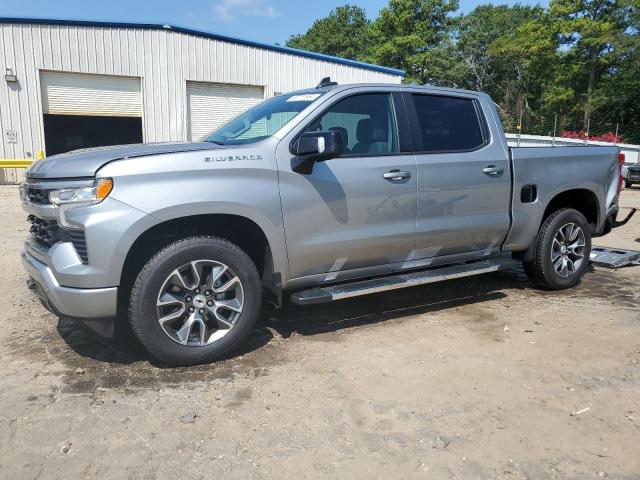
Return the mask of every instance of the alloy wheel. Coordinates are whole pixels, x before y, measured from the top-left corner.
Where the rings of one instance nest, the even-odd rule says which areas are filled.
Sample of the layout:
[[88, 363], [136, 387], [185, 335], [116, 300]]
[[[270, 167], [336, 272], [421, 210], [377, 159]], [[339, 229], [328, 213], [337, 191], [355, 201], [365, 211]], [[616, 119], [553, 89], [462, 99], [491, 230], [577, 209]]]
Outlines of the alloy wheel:
[[579, 270], [584, 260], [584, 250], [586, 245], [585, 234], [581, 227], [573, 223], [567, 223], [559, 229], [554, 237], [551, 250], [551, 262], [556, 273], [562, 277], [566, 278], [574, 274]]
[[187, 263], [172, 271], [166, 278], [161, 287], [157, 297], [156, 309], [159, 323], [166, 335], [179, 344], [196, 347], [209, 345], [227, 335], [234, 327], [243, 310], [244, 302], [244, 291], [240, 279], [230, 267], [218, 261], [202, 259]]

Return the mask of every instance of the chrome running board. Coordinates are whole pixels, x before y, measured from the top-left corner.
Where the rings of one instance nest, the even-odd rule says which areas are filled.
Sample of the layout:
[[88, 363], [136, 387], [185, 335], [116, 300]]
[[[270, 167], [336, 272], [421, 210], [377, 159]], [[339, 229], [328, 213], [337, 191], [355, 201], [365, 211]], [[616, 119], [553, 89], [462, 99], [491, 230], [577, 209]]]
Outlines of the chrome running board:
[[498, 271], [513, 263], [510, 258], [495, 258], [497, 259], [479, 261], [471, 263], [459, 264], [450, 266], [394, 275], [349, 283], [314, 288], [293, 293], [290, 301], [299, 305], [305, 305], [322, 303], [391, 290], [421, 285]]

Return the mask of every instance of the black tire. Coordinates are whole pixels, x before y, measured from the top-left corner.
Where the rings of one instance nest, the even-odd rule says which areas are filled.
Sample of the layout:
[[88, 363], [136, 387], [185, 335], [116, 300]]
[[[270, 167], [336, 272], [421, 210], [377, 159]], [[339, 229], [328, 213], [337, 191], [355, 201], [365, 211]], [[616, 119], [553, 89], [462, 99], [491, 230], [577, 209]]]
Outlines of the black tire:
[[[261, 283], [256, 267], [248, 255], [233, 243], [217, 237], [205, 236], [195, 236], [176, 241], [165, 247], [150, 259], [139, 273], [131, 291], [128, 311], [131, 328], [136, 337], [149, 354], [165, 364], [173, 366], [183, 366], [210, 363], [227, 355], [240, 345], [254, 327], [260, 313], [262, 297]], [[190, 346], [178, 343], [167, 335], [159, 323], [156, 302], [160, 291], [168, 275], [182, 265], [201, 259], [207, 259], [222, 263], [232, 269], [242, 284], [243, 296], [243, 308], [233, 326], [226, 335], [208, 345]]]
[[[551, 213], [544, 221], [532, 245], [533, 253], [531, 260], [523, 260], [523, 267], [530, 281], [541, 287], [556, 290], [571, 288], [579, 284], [588, 267], [591, 248], [591, 232], [589, 224], [583, 215], [575, 209], [565, 208]], [[560, 229], [569, 223], [573, 223], [581, 228], [584, 234], [585, 244], [583, 251], [583, 258], [579, 267], [571, 274], [565, 277], [560, 275], [553, 266], [551, 255], [553, 240]]]
[[633, 184], [633, 183], [627, 180], [625, 180], [624, 185], [625, 183], [625, 188], [631, 188]]

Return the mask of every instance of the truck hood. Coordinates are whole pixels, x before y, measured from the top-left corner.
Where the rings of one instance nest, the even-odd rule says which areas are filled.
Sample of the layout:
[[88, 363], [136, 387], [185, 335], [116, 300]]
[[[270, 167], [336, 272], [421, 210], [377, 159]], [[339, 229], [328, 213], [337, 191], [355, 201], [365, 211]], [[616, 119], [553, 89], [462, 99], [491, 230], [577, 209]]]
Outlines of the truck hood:
[[97, 171], [106, 164], [113, 161], [127, 158], [144, 157], [154, 155], [225, 148], [211, 143], [197, 143], [181, 142], [179, 143], [158, 143], [138, 144], [82, 149], [49, 157], [33, 163], [27, 171], [27, 177], [37, 179], [71, 178], [86, 177], [94, 177]]

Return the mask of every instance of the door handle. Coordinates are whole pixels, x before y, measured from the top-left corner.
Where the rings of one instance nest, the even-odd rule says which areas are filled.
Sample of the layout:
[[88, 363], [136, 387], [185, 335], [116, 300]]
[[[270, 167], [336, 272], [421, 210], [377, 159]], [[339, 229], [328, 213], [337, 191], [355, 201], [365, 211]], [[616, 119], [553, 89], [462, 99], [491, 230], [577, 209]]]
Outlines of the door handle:
[[392, 180], [394, 181], [399, 180], [406, 179], [411, 177], [411, 173], [409, 172], [397, 170], [395, 170], [395, 169], [383, 174], [383, 178], [388, 180]]
[[482, 172], [488, 175], [495, 176], [501, 174], [504, 172], [504, 168], [500, 167], [496, 167], [495, 165], [490, 165], [482, 169]]

